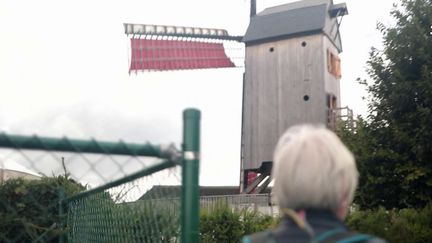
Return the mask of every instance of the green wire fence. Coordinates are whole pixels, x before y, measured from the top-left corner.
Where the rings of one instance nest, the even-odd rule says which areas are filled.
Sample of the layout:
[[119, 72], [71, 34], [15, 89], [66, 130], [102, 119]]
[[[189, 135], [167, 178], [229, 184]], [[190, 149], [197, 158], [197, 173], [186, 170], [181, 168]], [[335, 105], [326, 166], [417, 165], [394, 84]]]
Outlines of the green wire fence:
[[[47, 158], [30, 156], [28, 151], [44, 151], [52, 154], [61, 152], [81, 155], [75, 161], [80, 161], [83, 173], [104, 178], [107, 167], [116, 167], [126, 175], [91, 189], [86, 189], [79, 183], [81, 178], [71, 178], [65, 167], [64, 176], [45, 177], [34, 181], [4, 178], [5, 169], [3, 165], [0, 189], [0, 242], [21, 242], [25, 241], [38, 242], [189, 242], [199, 242], [199, 166], [200, 110], [188, 109], [183, 112], [183, 143], [180, 151], [173, 146], [161, 146], [148, 144], [132, 144], [121, 141], [116, 143], [91, 140], [80, 140], [65, 138], [54, 138], [0, 134], [0, 148], [14, 151], [28, 161], [34, 169]], [[158, 160], [146, 165], [141, 169], [127, 174], [125, 168], [132, 159], [142, 162], [141, 156], [158, 158]], [[172, 183], [180, 166], [181, 170], [180, 182], [182, 186], [181, 196], [168, 191], [164, 191], [161, 184]], [[107, 157], [109, 161], [115, 161], [109, 165], [98, 166], [102, 161], [98, 156]], [[120, 162], [117, 156], [125, 156], [128, 158]], [[45, 186], [51, 179], [55, 186]], [[85, 167], [84, 163], [91, 164]]]

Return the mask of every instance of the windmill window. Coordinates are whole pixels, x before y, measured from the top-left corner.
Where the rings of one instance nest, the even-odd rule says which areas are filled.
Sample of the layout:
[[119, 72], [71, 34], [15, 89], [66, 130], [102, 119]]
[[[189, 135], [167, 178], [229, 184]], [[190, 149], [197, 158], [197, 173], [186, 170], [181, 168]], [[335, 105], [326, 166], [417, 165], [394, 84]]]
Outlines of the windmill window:
[[302, 47], [305, 47], [307, 44], [304, 40], [301, 44]]
[[308, 101], [309, 100], [309, 96], [308, 95], [304, 95], [303, 99], [305, 100], [303, 101]]
[[274, 50], [274, 47], [270, 47], [269, 50], [271, 52], [275, 51]]
[[341, 77], [341, 71], [340, 62], [340, 58], [329, 50], [327, 50], [327, 60], [328, 72], [330, 73], [338, 79], [342, 78]]
[[328, 110], [329, 109], [336, 109], [337, 107], [337, 97], [335, 95], [327, 93], [326, 98], [326, 102]]

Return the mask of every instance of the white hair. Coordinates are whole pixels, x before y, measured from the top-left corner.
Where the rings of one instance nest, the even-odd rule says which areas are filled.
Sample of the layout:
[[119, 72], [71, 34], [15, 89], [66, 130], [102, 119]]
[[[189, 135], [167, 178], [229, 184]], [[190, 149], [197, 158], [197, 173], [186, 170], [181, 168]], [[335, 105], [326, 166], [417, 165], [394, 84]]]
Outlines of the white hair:
[[358, 179], [358, 173], [353, 155], [335, 134], [322, 126], [303, 125], [299, 125], [290, 128], [281, 136], [275, 149], [272, 176], [274, 180], [273, 193], [278, 203], [280, 208], [302, 209], [303, 208], [317, 208], [335, 210], [339, 208], [343, 200], [347, 200], [348, 204], [352, 202]]

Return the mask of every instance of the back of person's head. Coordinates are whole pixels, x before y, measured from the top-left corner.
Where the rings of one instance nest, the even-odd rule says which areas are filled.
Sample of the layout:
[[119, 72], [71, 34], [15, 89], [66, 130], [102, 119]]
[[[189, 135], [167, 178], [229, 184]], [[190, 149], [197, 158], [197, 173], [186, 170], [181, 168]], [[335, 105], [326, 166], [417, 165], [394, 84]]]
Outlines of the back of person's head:
[[358, 174], [354, 158], [352, 154], [334, 133], [321, 126], [302, 125], [292, 127], [285, 132], [279, 140], [274, 153], [274, 161], [272, 175], [274, 179], [273, 194], [275, 196], [280, 208], [303, 209], [310, 208], [338, 210], [342, 202], [348, 204], [352, 202], [358, 179]]

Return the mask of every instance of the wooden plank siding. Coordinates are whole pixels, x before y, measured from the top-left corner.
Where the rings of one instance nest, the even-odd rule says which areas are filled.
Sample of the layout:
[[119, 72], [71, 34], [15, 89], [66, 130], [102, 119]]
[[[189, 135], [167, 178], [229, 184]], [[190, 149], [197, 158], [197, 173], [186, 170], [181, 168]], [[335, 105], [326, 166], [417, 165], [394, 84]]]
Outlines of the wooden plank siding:
[[[272, 161], [274, 148], [279, 137], [286, 129], [293, 125], [301, 123], [318, 123], [325, 124], [327, 119], [325, 82], [326, 62], [326, 55], [323, 51], [324, 35], [319, 34], [293, 38], [255, 45], [247, 46], [245, 59], [246, 63], [243, 104], [242, 141], [242, 170], [258, 169], [263, 161]], [[303, 100], [305, 95], [309, 97], [308, 101]], [[305, 46], [301, 46], [304, 41]]]

